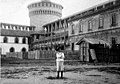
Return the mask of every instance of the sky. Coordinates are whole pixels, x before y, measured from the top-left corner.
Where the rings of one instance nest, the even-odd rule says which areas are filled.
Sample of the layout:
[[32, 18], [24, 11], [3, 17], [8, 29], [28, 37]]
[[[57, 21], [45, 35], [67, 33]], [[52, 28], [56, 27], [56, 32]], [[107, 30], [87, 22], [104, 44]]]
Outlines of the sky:
[[[27, 8], [27, 5], [33, 2], [38, 2], [42, 0], [0, 0], [0, 22], [14, 24], [26, 25], [30, 25], [29, 12]], [[54, 2], [60, 4], [64, 7], [62, 13], [62, 18], [67, 17], [74, 14], [89, 8], [90, 7], [92, 7], [98, 4], [102, 3], [106, 1], [109, 1], [107, 0], [51, 0], [49, 1]]]

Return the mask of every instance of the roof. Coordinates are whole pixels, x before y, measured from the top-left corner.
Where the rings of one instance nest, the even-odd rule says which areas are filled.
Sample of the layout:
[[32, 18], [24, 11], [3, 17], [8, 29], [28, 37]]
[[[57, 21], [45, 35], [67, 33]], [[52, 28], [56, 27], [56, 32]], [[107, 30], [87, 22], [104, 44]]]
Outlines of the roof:
[[81, 39], [75, 44], [79, 45], [83, 42], [86, 42], [92, 44], [105, 44], [109, 46], [111, 45], [107, 42], [103, 40], [90, 38], [83, 38]]
[[30, 34], [32, 35], [43, 34], [45, 34], [45, 31], [43, 30], [39, 30], [41, 31], [35, 31]]
[[2, 29], [1, 30], [1, 36], [17, 36], [21, 37], [28, 36], [26, 37], [31, 36], [29, 35], [35, 31], [27, 31], [15, 30]]
[[[96, 5], [88, 8], [84, 10], [78, 12], [68, 16], [54, 21], [47, 24], [43, 25], [43, 27], [50, 24], [57, 22], [61, 20], [74, 21], [72, 20], [77, 18], [78, 20], [80, 18], [80, 14], [87, 12], [91, 11], [90, 12], [92, 11], [90, 10], [96, 9], [98, 7], [103, 6], [104, 9], [104, 5], [108, 4], [109, 3], [117, 1], [116, 2], [116, 3], [120, 0], [108, 0], [110, 1], [106, 1]], [[86, 14], [91, 15], [89, 13]], [[96, 13], [96, 10], [95, 11]], [[83, 16], [82, 15], [82, 17], [83, 17]]]
[[31, 27], [35, 27], [34, 26], [22, 25], [18, 24], [8, 23], [0, 22], [0, 24], [6, 25], [10, 25], [19, 26]]

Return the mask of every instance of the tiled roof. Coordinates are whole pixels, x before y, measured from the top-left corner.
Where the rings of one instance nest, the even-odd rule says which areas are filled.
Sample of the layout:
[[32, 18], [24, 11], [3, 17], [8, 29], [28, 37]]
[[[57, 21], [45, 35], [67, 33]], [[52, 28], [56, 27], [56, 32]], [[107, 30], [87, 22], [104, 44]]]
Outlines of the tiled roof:
[[30, 34], [36, 35], [39, 34], [45, 34], [45, 31], [43, 30], [39, 30], [41, 31], [35, 31]]
[[25, 37], [23, 36], [28, 36], [26, 37], [31, 36], [29, 35], [35, 31], [27, 31], [15, 30], [2, 29], [1, 30], [1, 36], [20, 36], [18, 37], [22, 36]]
[[109, 46], [111, 45], [107, 42], [103, 40], [90, 38], [83, 38], [81, 39], [75, 44], [79, 45], [83, 42], [86, 42], [92, 44], [105, 44]]

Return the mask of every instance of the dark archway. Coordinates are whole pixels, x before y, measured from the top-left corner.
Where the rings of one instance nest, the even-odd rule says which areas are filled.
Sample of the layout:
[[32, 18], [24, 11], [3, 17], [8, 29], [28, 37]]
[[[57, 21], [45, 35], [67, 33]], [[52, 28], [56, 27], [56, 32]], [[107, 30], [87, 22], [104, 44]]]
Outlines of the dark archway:
[[26, 51], [27, 51], [26, 48], [22, 48], [21, 52], [22, 51], [23, 60], [24, 59], [28, 59], [28, 55]]
[[26, 52], [26, 48], [22, 48], [21, 52], [22, 50], [22, 52]]
[[9, 50], [9, 52], [15, 52], [15, 50], [12, 46]]

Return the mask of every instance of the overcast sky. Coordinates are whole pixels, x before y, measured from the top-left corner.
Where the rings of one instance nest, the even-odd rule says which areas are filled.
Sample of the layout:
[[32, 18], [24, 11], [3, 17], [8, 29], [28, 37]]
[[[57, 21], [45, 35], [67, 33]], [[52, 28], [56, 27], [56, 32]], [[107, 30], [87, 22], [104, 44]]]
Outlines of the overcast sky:
[[[25, 25], [29, 25], [30, 23], [28, 12], [27, 5], [33, 2], [40, 1], [42, 0], [0, 0], [0, 22], [7, 23], [18, 24]], [[51, 0], [51, 2], [54, 2], [60, 4], [64, 7], [62, 14], [63, 19], [65, 17], [69, 17], [67, 16], [72, 15], [76, 13], [84, 10], [95, 5], [99, 4], [103, 2], [107, 1], [109, 0]]]

